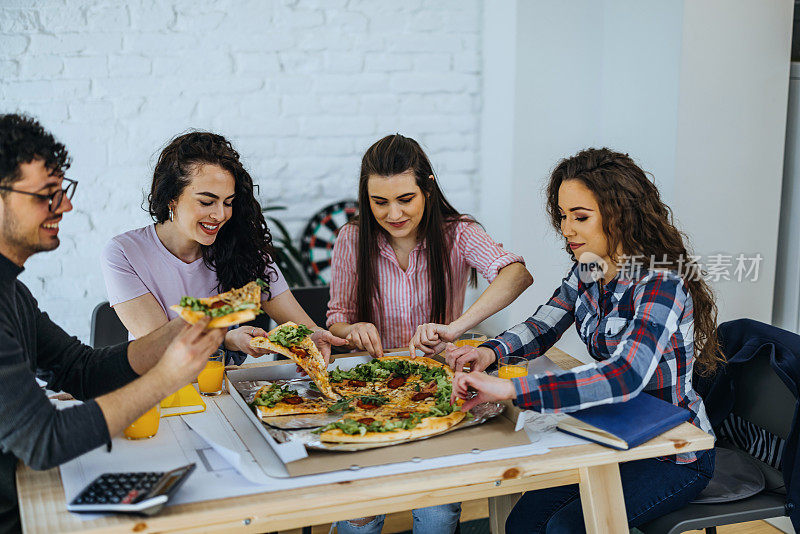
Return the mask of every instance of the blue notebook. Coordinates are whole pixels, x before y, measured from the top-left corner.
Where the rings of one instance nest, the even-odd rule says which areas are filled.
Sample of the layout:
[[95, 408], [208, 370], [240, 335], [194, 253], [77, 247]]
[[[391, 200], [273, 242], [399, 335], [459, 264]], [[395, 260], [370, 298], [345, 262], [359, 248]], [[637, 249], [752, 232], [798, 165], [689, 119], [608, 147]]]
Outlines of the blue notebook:
[[572, 413], [557, 422], [559, 430], [617, 449], [626, 450], [645, 442], [689, 419], [691, 414], [688, 410], [679, 407], [646, 393], [642, 392], [631, 400], [624, 402], [596, 406]]

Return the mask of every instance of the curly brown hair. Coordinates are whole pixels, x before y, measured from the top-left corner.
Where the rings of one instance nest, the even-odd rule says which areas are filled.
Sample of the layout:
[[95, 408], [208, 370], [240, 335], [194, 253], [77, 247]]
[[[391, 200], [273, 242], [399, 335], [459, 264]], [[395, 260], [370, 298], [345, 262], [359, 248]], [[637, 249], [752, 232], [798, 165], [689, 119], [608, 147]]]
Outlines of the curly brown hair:
[[[695, 355], [701, 374], [712, 373], [723, 359], [716, 330], [717, 308], [712, 290], [703, 278], [698, 276], [685, 276], [681, 271], [690, 256], [686, 244], [688, 237], [676, 228], [672, 211], [662, 200], [658, 189], [645, 173], [628, 155], [605, 148], [589, 148], [560, 161], [552, 173], [547, 188], [547, 210], [553, 226], [560, 232], [561, 222], [558, 201], [559, 188], [565, 180], [579, 180], [595, 195], [600, 211], [604, 231], [608, 240], [609, 256], [615, 263], [624, 259], [615, 257], [614, 251], [621, 250], [626, 257], [638, 256], [658, 258], [659, 265], [679, 272], [693, 300]], [[575, 256], [566, 242], [564, 246], [575, 262]]]
[[[258, 278], [266, 278], [268, 283], [277, 281], [277, 273], [271, 264], [276, 257], [271, 235], [258, 202], [254, 196], [253, 179], [241, 163], [239, 154], [223, 136], [209, 132], [193, 131], [176, 137], [162, 150], [155, 168], [150, 192], [147, 199], [149, 213], [156, 223], [163, 223], [169, 218], [169, 203], [178, 198], [192, 179], [196, 166], [206, 164], [218, 165], [232, 174], [235, 184], [232, 217], [221, 229], [213, 245], [201, 247], [205, 265], [217, 273], [219, 291], [226, 291], [243, 285]], [[265, 292], [272, 298], [268, 287]]]

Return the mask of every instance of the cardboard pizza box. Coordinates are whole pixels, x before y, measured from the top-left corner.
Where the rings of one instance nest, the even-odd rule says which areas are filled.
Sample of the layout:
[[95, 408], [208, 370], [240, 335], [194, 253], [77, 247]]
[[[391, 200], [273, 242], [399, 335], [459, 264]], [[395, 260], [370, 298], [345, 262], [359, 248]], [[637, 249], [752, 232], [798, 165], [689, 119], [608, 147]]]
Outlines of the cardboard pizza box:
[[[248, 420], [256, 427], [263, 438], [265, 447], [270, 447], [283, 463], [289, 476], [298, 476], [409, 461], [413, 462], [438, 457], [529, 444], [530, 440], [524, 431], [514, 432], [516, 420], [519, 410], [510, 403], [506, 403], [506, 410], [500, 415], [482, 424], [452, 431], [425, 439], [385, 447], [353, 452], [341, 452], [309, 450], [300, 442], [277, 442], [231, 383], [236, 382], [294, 378], [298, 376], [293, 363], [288, 364], [246, 368], [227, 371], [228, 389], [237, 406], [246, 413]], [[346, 369], [370, 360], [370, 356], [338, 357], [333, 365]]]

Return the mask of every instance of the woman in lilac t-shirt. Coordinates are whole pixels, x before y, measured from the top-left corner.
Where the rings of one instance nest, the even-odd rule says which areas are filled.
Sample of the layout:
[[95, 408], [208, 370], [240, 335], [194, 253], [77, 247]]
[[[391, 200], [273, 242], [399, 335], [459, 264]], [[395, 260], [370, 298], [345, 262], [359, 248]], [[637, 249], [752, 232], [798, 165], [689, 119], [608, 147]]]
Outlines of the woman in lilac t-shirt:
[[[192, 132], [175, 138], [162, 152], [156, 165], [148, 203], [155, 224], [113, 237], [102, 252], [102, 267], [110, 303], [133, 338], [142, 337], [178, 315], [168, 307], [179, 302], [182, 296], [207, 297], [242, 285], [257, 278], [265, 279], [270, 287], [262, 292], [262, 309], [277, 323], [292, 321], [314, 328], [312, 338], [326, 358], [330, 353], [330, 344], [340, 345], [346, 342], [317, 327], [293, 297], [283, 276], [273, 261], [275, 255], [270, 234], [259, 205], [254, 197], [252, 179], [239, 160], [239, 155], [224, 137], [206, 132]], [[266, 351], [249, 346], [252, 337], [267, 334], [261, 329], [250, 325], [229, 330], [225, 339], [225, 349], [260, 357]]]

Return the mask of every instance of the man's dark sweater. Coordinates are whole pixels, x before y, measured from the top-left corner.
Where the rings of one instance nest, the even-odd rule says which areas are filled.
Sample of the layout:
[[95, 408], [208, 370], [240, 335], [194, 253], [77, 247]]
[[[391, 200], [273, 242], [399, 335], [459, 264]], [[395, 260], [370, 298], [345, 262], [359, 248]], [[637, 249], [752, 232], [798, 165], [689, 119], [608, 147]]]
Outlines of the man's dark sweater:
[[[42, 312], [27, 287], [16, 278], [23, 270], [0, 254], [0, 532], [18, 532], [21, 528], [18, 514], [15, 472], [18, 459], [34, 469], [50, 469], [108, 442], [110, 438], [106, 422], [98, 404], [91, 399], [123, 386], [138, 377], [127, 360], [127, 343], [104, 349], [94, 350], [68, 335]], [[85, 403], [59, 411], [55, 409], [35, 380], [38, 371], [49, 378], [48, 387], [53, 390], [64, 390]]]

